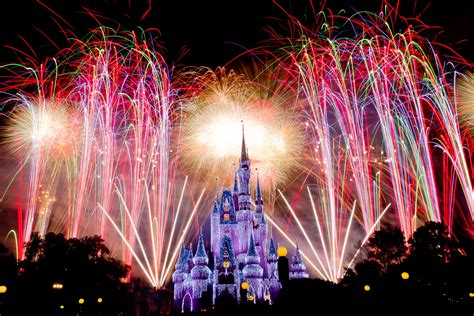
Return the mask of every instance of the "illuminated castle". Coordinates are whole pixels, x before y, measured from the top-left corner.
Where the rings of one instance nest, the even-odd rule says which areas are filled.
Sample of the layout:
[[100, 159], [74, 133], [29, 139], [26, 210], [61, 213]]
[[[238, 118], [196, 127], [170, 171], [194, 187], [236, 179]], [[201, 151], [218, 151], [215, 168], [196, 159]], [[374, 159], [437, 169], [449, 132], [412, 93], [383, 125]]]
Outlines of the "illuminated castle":
[[[201, 230], [195, 255], [191, 246], [188, 250], [183, 246], [173, 274], [175, 309], [183, 311], [198, 311], [216, 303], [218, 299], [225, 296], [238, 303], [242, 300], [272, 304], [281, 288], [278, 276], [278, 258], [276, 246], [272, 236], [267, 242], [267, 225], [265, 219], [263, 198], [258, 175], [255, 193], [255, 212], [252, 208], [252, 200], [250, 192], [250, 161], [245, 143], [244, 130], [242, 136], [242, 147], [239, 168], [235, 175], [233, 190], [224, 188], [220, 197], [217, 190], [210, 218], [211, 229], [210, 258], [206, 252], [203, 236]], [[293, 258], [288, 270], [290, 279], [309, 277], [298, 250]]]

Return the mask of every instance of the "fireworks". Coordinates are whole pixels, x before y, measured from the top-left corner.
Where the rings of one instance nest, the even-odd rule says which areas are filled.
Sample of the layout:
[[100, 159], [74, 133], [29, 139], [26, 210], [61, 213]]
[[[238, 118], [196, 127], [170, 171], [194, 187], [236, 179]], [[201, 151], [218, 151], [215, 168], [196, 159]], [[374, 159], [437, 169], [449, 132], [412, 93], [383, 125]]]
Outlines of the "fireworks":
[[71, 157], [77, 149], [77, 145], [80, 140], [81, 128], [81, 123], [78, 117], [74, 115], [66, 105], [55, 105], [54, 102], [46, 101], [44, 105], [38, 105], [27, 101], [20, 105], [11, 117], [12, 124], [7, 126], [4, 130], [7, 136], [5, 144], [12, 152], [32, 154], [35, 150], [41, 151], [53, 159], [61, 159]]
[[458, 92], [459, 96], [458, 109], [460, 118], [460, 122], [464, 124], [471, 134], [474, 132], [474, 73], [468, 73], [462, 78], [460, 78], [458, 85]]
[[246, 142], [253, 165], [257, 169], [264, 187], [269, 190], [285, 183], [298, 164], [301, 147], [301, 136], [300, 125], [291, 111], [291, 101], [284, 98], [276, 93], [275, 95], [263, 94], [261, 86], [232, 71], [227, 74], [223, 68], [215, 72], [209, 71], [199, 77], [202, 87], [186, 103], [185, 111], [183, 144], [181, 150], [181, 163], [186, 170], [197, 172], [200, 177], [204, 176], [210, 184], [217, 175], [229, 183], [233, 178], [236, 167], [232, 164], [238, 163], [238, 156], [240, 152], [242, 128], [245, 126]]
[[[127, 263], [138, 267], [153, 286], [162, 286], [166, 281], [181, 243], [185, 241], [193, 215], [197, 214], [202, 192], [196, 203], [192, 203], [193, 196], [186, 185], [187, 178], [178, 174], [171, 138], [178, 139], [180, 129], [173, 124], [180, 114], [176, 88], [170, 80], [169, 70], [160, 53], [148, 49], [147, 42], [139, 39], [132, 33], [121, 37], [107, 29], [100, 29], [91, 34], [87, 42], [77, 41], [65, 52], [74, 51], [74, 55], [65, 59], [63, 64], [35, 83], [39, 87], [40, 95], [26, 94], [10, 99], [16, 105], [10, 116], [11, 122], [6, 128], [6, 144], [20, 159], [19, 171], [10, 183], [10, 187], [18, 187], [19, 196], [18, 227], [19, 244], [28, 241], [32, 231], [38, 231], [43, 234], [48, 231], [64, 232], [71, 237], [100, 233]], [[27, 182], [26, 189], [21, 186]], [[25, 176], [23, 170], [29, 171]]]
[[[218, 176], [226, 186], [232, 183], [241, 146], [241, 134], [244, 127], [249, 155], [269, 198], [271, 222], [290, 243], [304, 248], [302, 255], [321, 278], [337, 282], [357, 255], [350, 246], [359, 240], [365, 241], [389, 214], [393, 214], [407, 237], [425, 220], [443, 221], [451, 228], [460, 203], [467, 204], [471, 223], [474, 216], [470, 138], [472, 131], [472, 74], [465, 75], [457, 89], [448, 79], [456, 76], [455, 70], [446, 69], [430, 42], [410, 28], [396, 34], [390, 29], [392, 13], [379, 14], [360, 14], [347, 18], [336, 16], [327, 17], [316, 31], [305, 28], [291, 17], [299, 34], [272, 39], [276, 49], [263, 51], [271, 61], [252, 74], [248, 71], [195, 69], [185, 73], [169, 68], [160, 52], [161, 48], [133, 33], [118, 34], [104, 27], [91, 33], [84, 41], [76, 40], [53, 61], [34, 68], [24, 67], [26, 74], [16, 74], [15, 80], [24, 81], [9, 88], [26, 87], [5, 101], [14, 108], [5, 115], [9, 123], [3, 128], [5, 149], [19, 161], [6, 186], [3, 201], [17, 206], [18, 230], [8, 233], [17, 239], [18, 255], [33, 231], [61, 231], [72, 237], [100, 233], [126, 262], [138, 268], [153, 286], [165, 286], [181, 245], [197, 220], [205, 194]], [[352, 28], [344, 37], [334, 32], [338, 23]], [[463, 201], [457, 204], [458, 187], [463, 194]], [[462, 133], [460, 122], [470, 132]], [[274, 200], [280, 208], [273, 212]]]

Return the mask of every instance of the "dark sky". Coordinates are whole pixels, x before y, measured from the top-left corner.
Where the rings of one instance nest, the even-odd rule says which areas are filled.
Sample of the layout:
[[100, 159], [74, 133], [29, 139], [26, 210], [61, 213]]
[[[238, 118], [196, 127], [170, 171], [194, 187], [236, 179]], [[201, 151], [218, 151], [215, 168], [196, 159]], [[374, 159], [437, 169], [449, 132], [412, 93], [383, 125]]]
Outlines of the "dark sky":
[[[190, 50], [180, 62], [185, 64], [215, 66], [223, 64], [242, 51], [242, 47], [251, 48], [266, 38], [264, 28], [274, 22], [273, 16], [284, 20], [283, 12], [270, 0], [225, 0], [217, 1], [195, 0], [43, 0], [10, 0], [2, 2], [0, 22], [0, 63], [15, 61], [15, 53], [6, 46], [12, 46], [24, 51], [29, 51], [26, 41], [30, 45], [39, 59], [54, 56], [58, 49], [53, 46], [41, 32], [49, 37], [63, 49], [66, 43], [60, 27], [70, 30], [80, 38], [99, 24], [85, 13], [86, 9], [96, 12], [103, 24], [128, 30], [141, 26], [145, 28], [159, 28], [162, 34], [161, 39], [167, 48], [167, 55], [170, 60], [176, 60], [180, 50], [184, 47]], [[474, 1], [464, 0], [436, 1], [418, 0], [401, 0], [401, 9], [405, 15], [422, 14], [421, 18], [428, 24], [442, 26], [446, 32], [436, 40], [455, 47], [467, 60], [474, 61]], [[326, 7], [336, 11], [340, 9], [379, 10], [380, 0], [327, 0]], [[309, 0], [281, 0], [277, 2], [289, 11], [302, 18], [309, 13]], [[321, 1], [314, 1], [314, 6], [319, 9]]]

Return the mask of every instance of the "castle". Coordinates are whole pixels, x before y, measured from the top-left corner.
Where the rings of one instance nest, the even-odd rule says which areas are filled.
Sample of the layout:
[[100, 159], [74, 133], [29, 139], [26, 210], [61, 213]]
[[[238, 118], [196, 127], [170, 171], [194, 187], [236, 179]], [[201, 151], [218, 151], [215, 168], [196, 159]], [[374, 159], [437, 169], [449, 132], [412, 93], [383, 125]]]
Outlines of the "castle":
[[[278, 274], [278, 256], [276, 246], [272, 234], [267, 242], [267, 224], [265, 218], [263, 198], [258, 175], [255, 193], [255, 212], [252, 208], [252, 200], [250, 192], [250, 161], [245, 143], [244, 130], [242, 126], [242, 147], [239, 168], [235, 175], [233, 190], [224, 188], [220, 197], [217, 191], [210, 218], [211, 237], [210, 242], [210, 257], [206, 251], [202, 231], [200, 233], [195, 255], [191, 246], [187, 250], [183, 244], [172, 278], [174, 286], [174, 306], [177, 311], [198, 311], [215, 304], [218, 299], [224, 296], [238, 303], [242, 300], [272, 304], [280, 290], [282, 286]], [[289, 265], [289, 279], [309, 277], [297, 247], [296, 252]]]

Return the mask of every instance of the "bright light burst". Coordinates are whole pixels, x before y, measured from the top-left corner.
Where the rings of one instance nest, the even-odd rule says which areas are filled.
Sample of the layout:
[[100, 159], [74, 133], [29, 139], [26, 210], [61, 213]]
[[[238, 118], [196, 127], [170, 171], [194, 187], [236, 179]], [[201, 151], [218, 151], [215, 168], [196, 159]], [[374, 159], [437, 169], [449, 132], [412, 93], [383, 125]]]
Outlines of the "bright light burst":
[[460, 119], [460, 123], [464, 124], [467, 129], [474, 136], [474, 73], [469, 72], [462, 77], [459, 81], [458, 86], [458, 92], [459, 96], [458, 109]]
[[202, 88], [191, 98], [187, 101], [185, 109], [183, 146], [181, 152], [181, 162], [184, 167], [191, 172], [196, 172], [211, 182], [217, 175], [227, 181], [232, 180], [241, 150], [242, 132], [243, 124], [245, 127], [245, 139], [253, 166], [257, 169], [264, 187], [268, 190], [284, 183], [297, 166], [301, 149], [302, 137], [300, 130], [300, 126], [291, 110], [292, 106], [291, 101], [275, 95], [262, 94], [259, 86], [232, 71], [227, 74], [224, 69], [220, 69], [216, 72], [208, 71], [198, 79], [202, 82]]
[[41, 75], [28, 71], [17, 76], [36, 87], [31, 94], [21, 90], [6, 101], [14, 106], [6, 132], [6, 144], [19, 155], [18, 168], [8, 186], [20, 193], [15, 197], [18, 210], [18, 239], [20, 257], [22, 253], [21, 245], [28, 241], [33, 230], [43, 234], [49, 231], [64, 232], [69, 238], [91, 234], [102, 235], [114, 252], [121, 255], [124, 262], [133, 266], [132, 270], [146, 277], [152, 286], [161, 287], [167, 282], [180, 246], [185, 240], [192, 221], [198, 213], [202, 192], [197, 201], [193, 201], [194, 195], [188, 188], [186, 179], [176, 168], [177, 157], [174, 153], [172, 139], [179, 140], [180, 129], [174, 124], [180, 117], [177, 82], [171, 80], [170, 70], [159, 52], [148, 48], [149, 42], [133, 33], [119, 34], [107, 28], [100, 28], [90, 34], [85, 42], [77, 40], [56, 58], [62, 63], [52, 63], [57, 67], [50, 69], [40, 64]]
[[50, 100], [40, 101], [42, 100], [31, 101], [22, 99], [11, 116], [11, 123], [4, 128], [6, 136], [4, 143], [12, 152], [18, 153], [27, 150], [31, 155], [35, 150], [47, 155], [54, 159], [59, 159], [70, 158], [78, 148], [78, 142], [80, 141], [82, 130], [82, 125], [81, 118], [79, 113], [74, 113], [71, 106]]
[[[118, 250], [125, 262], [139, 268], [153, 286], [163, 286], [167, 281], [180, 247], [197, 215], [204, 190], [219, 175], [227, 186], [232, 180], [239, 157], [243, 122], [252, 168], [257, 168], [263, 187], [274, 196], [269, 199], [272, 204], [279, 188], [282, 209], [269, 219], [291, 244], [305, 247], [304, 258], [322, 278], [336, 282], [344, 275], [344, 267], [351, 266], [358, 252], [351, 256], [350, 245], [362, 238], [363, 244], [391, 208], [407, 238], [423, 220], [443, 221], [451, 228], [459, 195], [456, 187], [462, 189], [471, 220], [474, 216], [474, 196], [472, 186], [472, 138], [461, 131], [460, 122], [469, 130], [472, 126], [472, 75], [465, 76], [457, 91], [450, 80], [455, 72], [446, 68], [430, 42], [410, 28], [398, 34], [391, 31], [393, 11], [378, 14], [362, 13], [349, 17], [318, 15], [320, 30], [307, 29], [294, 19], [289, 38], [275, 37], [276, 50], [264, 52], [274, 60], [255, 75], [239, 75], [235, 71], [199, 69], [185, 74], [169, 69], [158, 47], [133, 33], [122, 36], [107, 28], [96, 30], [84, 41], [76, 40], [52, 62], [33, 67], [22, 66], [12, 69], [16, 82], [8, 90], [26, 87], [23, 91], [15, 91], [6, 102], [14, 108], [7, 116], [4, 144], [20, 161], [6, 188], [14, 192], [8, 203], [17, 207], [18, 230], [8, 233], [17, 241], [17, 254], [21, 258], [23, 245], [34, 231], [61, 231], [72, 237], [93, 233], [100, 234]], [[335, 32], [338, 20], [353, 29], [342, 37]], [[190, 94], [181, 99], [183, 85]]]

